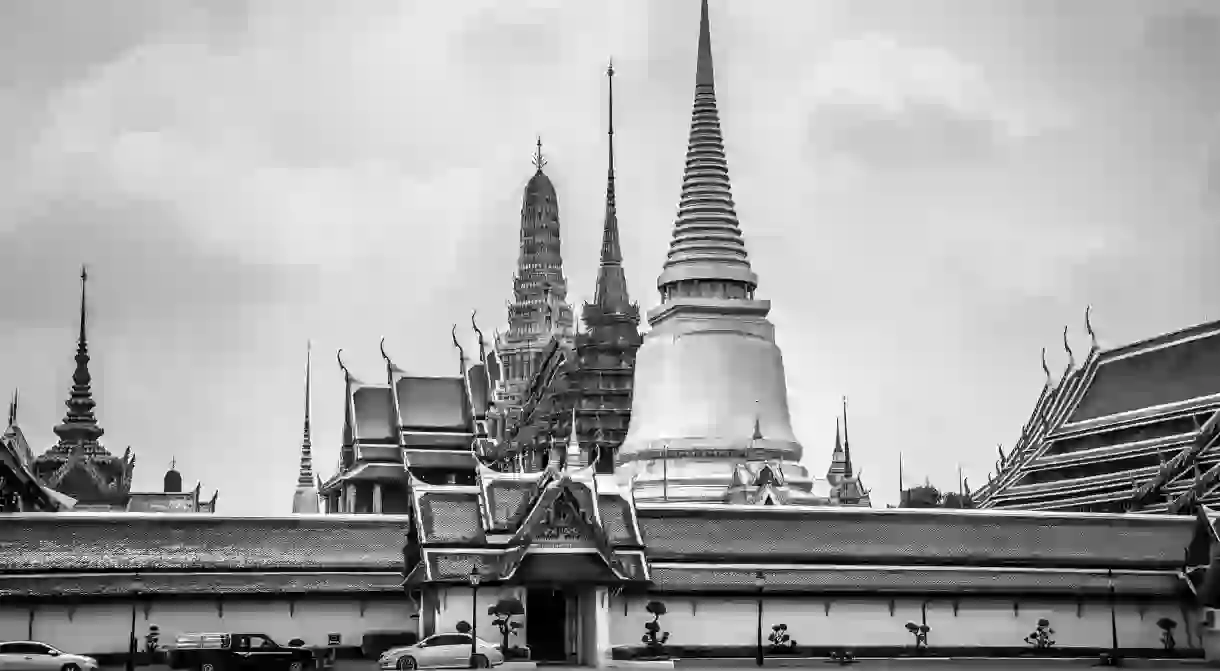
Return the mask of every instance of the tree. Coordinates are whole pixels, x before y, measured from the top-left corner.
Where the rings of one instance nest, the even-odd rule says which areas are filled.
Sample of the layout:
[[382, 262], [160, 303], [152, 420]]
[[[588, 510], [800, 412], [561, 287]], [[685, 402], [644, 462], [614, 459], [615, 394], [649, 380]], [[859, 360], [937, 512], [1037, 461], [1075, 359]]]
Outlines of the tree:
[[974, 504], [969, 496], [954, 492], [950, 492], [943, 495], [941, 507], [945, 508], [962, 509], [974, 508]]
[[654, 656], [660, 657], [664, 655], [664, 646], [670, 636], [669, 632], [660, 632], [659, 617], [667, 612], [665, 604], [659, 601], [650, 601], [646, 606], [646, 612], [653, 615], [653, 620], [645, 624], [646, 631], [642, 639], [650, 653]]
[[525, 615], [524, 606], [519, 599], [511, 597], [501, 599], [488, 609], [488, 615], [493, 616], [493, 624], [499, 628], [502, 642], [501, 649], [507, 657], [517, 648], [510, 648], [510, 636], [518, 634], [522, 624], [512, 620], [513, 616]]
[[917, 508], [931, 508], [940, 506], [943, 499], [943, 494], [934, 486], [930, 484], [925, 484], [919, 486], [907, 489], [902, 492], [902, 507]]

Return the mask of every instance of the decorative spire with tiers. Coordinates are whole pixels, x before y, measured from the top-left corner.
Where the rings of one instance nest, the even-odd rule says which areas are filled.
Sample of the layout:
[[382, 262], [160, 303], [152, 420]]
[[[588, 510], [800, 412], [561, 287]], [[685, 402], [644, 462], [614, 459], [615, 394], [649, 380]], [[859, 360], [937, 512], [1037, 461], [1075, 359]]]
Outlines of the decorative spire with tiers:
[[87, 337], [87, 268], [82, 265], [81, 269], [79, 331], [72, 386], [69, 397], [66, 402], [67, 410], [64, 421], [52, 429], [59, 439], [56, 449], [65, 452], [71, 451], [74, 446], [81, 445], [86, 453], [94, 453], [109, 454], [98, 442], [105, 430], [100, 426], [94, 412], [96, 403], [92, 396]]
[[592, 329], [617, 323], [625, 323], [635, 327], [639, 325], [639, 306], [630, 301], [624, 269], [616, 207], [613, 107], [613, 77], [615, 73], [612, 60], [606, 71], [608, 86], [608, 165], [605, 205], [605, 215], [599, 265], [593, 303], [585, 303], [582, 313], [585, 324]]
[[308, 341], [305, 383], [303, 433], [298, 480], [294, 495], [292, 511], [295, 514], [303, 513], [312, 514], [319, 512], [319, 500], [316, 480], [312, 470], [311, 419], [311, 357], [312, 343]]
[[129, 446], [121, 457], [113, 455], [99, 443], [104, 432], [94, 413], [96, 403], [92, 395], [87, 336], [87, 269], [82, 265], [81, 274], [79, 329], [73, 383], [66, 403], [67, 411], [63, 422], [52, 429], [59, 439], [52, 448], [34, 460], [33, 471], [49, 487], [76, 500], [76, 509], [126, 509], [135, 460]]
[[498, 402], [508, 411], [519, 408], [542, 353], [553, 337], [570, 338], [574, 333], [574, 316], [572, 308], [567, 302], [567, 282], [563, 272], [558, 197], [553, 184], [542, 169], [549, 163], [542, 152], [542, 142], [539, 136], [532, 162], [536, 170], [524, 189], [520, 220], [520, 244], [517, 269], [514, 279], [513, 299], [508, 306], [508, 330], [496, 342], [496, 349], [502, 356], [507, 375]]
[[[814, 480], [801, 463], [803, 448], [792, 431], [782, 354], [775, 342], [774, 326], [767, 319], [771, 303], [754, 297], [758, 277], [752, 271], [733, 201], [716, 98], [708, 3], [701, 1], [694, 98], [682, 188], [668, 256], [657, 282], [662, 302], [647, 313], [651, 328], [637, 354], [632, 394], [632, 414], [627, 434], [615, 457], [619, 482], [630, 484], [636, 500], [723, 501], [737, 465], [750, 459], [754, 448], [764, 454], [791, 490], [810, 493]], [[752, 442], [750, 430], [756, 419], [763, 439]]]
[[[715, 92], [714, 73], [707, 0], [702, 0], [699, 34], [695, 94], [680, 202], [668, 256], [657, 282], [664, 302], [672, 293], [744, 299], [751, 298], [758, 281], [751, 267], [735, 209]], [[710, 285], [710, 291], [702, 286], [691, 286], [691, 291], [683, 291], [685, 285]]]

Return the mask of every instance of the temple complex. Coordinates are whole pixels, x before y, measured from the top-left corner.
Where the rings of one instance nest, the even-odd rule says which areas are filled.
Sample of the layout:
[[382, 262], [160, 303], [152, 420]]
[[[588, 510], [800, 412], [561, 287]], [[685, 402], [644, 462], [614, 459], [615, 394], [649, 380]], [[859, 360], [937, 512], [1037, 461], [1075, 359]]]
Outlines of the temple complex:
[[1220, 322], [1210, 322], [1111, 349], [1099, 348], [1086, 310], [1086, 326], [1092, 344], [1082, 363], [1077, 366], [1064, 330], [1064, 346], [1070, 361], [1056, 381], [1042, 358], [1046, 380], [1018, 441], [1008, 455], [1001, 449], [993, 477], [972, 496], [980, 507], [1109, 512], [1125, 511], [1191, 513], [1196, 504], [1220, 504]]
[[[524, 606], [507, 644], [537, 661], [606, 667], [642, 658], [860, 655], [1013, 656], [1020, 654], [1198, 657], [1217, 646], [1214, 607], [1220, 607], [1220, 519], [1201, 492], [1189, 515], [1007, 510], [873, 509], [852, 458], [845, 400], [826, 477], [814, 477], [801, 462], [805, 450], [791, 430], [783, 363], [735, 213], [717, 110], [708, 1], [700, 1], [694, 104], [680, 205], [647, 336], [639, 335], [639, 309], [627, 293], [616, 209], [613, 122], [609, 118], [606, 205], [596, 289], [577, 330], [560, 263], [558, 201], [539, 148], [523, 202], [521, 248], [508, 333], [487, 344], [473, 314], [469, 330], [453, 325], [454, 374], [430, 378], [413, 373], [380, 342], [385, 377], [358, 378], [336, 354], [345, 380], [342, 437], [336, 473], [319, 484], [312, 461], [310, 354], [306, 356], [304, 427], [292, 516], [255, 518], [173, 514], [12, 513], [0, 527], [0, 638], [41, 640], [97, 655], [124, 653], [132, 617], [140, 631], [155, 624], [167, 640], [182, 632], [253, 630], [316, 647], [358, 648], [386, 632], [422, 636], [453, 631], [464, 621], [483, 639], [502, 640], [488, 609], [510, 598]], [[1024, 441], [1041, 446], [1065, 439], [1055, 423], [1088, 407], [1075, 428], [1135, 424], [1202, 415], [1194, 364], [1151, 375], [1152, 364], [1112, 365], [1205, 338], [1198, 329], [1125, 350], [1093, 351], [1085, 364], [1044, 389]], [[97, 443], [86, 372], [76, 376], [66, 435], [73, 446]], [[1207, 419], [1178, 444], [1196, 464], [1214, 447], [1215, 421]], [[1001, 462], [1033, 463], [1040, 453], [1023, 443]], [[795, 650], [763, 642], [782, 630], [797, 642]], [[978, 492], [985, 503], [1003, 492], [995, 483]]]

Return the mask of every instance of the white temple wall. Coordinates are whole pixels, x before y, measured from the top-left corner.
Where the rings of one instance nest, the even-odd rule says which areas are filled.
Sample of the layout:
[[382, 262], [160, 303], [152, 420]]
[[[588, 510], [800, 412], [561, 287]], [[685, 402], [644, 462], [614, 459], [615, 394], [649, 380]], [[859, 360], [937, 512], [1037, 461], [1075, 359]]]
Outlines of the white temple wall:
[[[493, 624], [493, 616], [488, 615], [488, 610], [502, 598], [516, 597], [525, 603], [525, 593], [523, 588], [502, 586], [482, 587], [478, 589], [478, 601], [477, 622], [472, 622], [472, 588], [465, 586], [445, 586], [437, 589], [437, 607], [434, 633], [455, 632], [458, 622], [465, 621], [475, 625], [479, 637], [491, 643], [497, 643], [501, 641], [500, 629]], [[524, 646], [526, 642], [527, 617], [517, 616], [512, 619], [522, 624], [517, 636], [510, 638], [510, 646]]]
[[[364, 634], [376, 631], [414, 631], [417, 623], [410, 616], [414, 611], [408, 599], [359, 599], [340, 597], [302, 597], [294, 601], [283, 598], [260, 600], [172, 599], [136, 602], [136, 634], [141, 646], [151, 624], [158, 625], [162, 646], [170, 643], [179, 633], [204, 631], [264, 633], [283, 645], [293, 638], [301, 638], [310, 647], [326, 647], [330, 633], [340, 634], [342, 646], [360, 646]], [[34, 606], [33, 639], [84, 654], [126, 653], [131, 626], [132, 600], [78, 604], [48, 603]], [[24, 640], [30, 632], [28, 605], [9, 602], [0, 605], [0, 640]]]
[[[1110, 608], [1105, 598], [1091, 600], [1079, 606], [1075, 602], [1030, 599], [1015, 601], [974, 597], [959, 598], [955, 613], [953, 600], [895, 599], [884, 598], [766, 597], [763, 604], [764, 638], [775, 624], [786, 624], [790, 635], [801, 646], [900, 646], [912, 644], [913, 636], [904, 628], [907, 622], [923, 623], [926, 602], [926, 621], [930, 628], [928, 644], [934, 647], [1025, 647], [1024, 637], [1034, 630], [1040, 617], [1050, 621], [1057, 647], [1108, 648], [1111, 644]], [[645, 623], [653, 618], [644, 610], [648, 600], [659, 600], [666, 604], [667, 613], [661, 617], [662, 631], [670, 632], [670, 645], [717, 646], [751, 646], [756, 644], [757, 600], [749, 596], [716, 597], [655, 595], [649, 597], [620, 595], [612, 598], [609, 612], [611, 641], [614, 646], [640, 646]], [[1177, 601], [1140, 603], [1120, 602], [1115, 609], [1120, 647], [1127, 648], [1161, 648], [1161, 631], [1155, 623], [1164, 616], [1179, 623], [1175, 633], [1178, 648], [1198, 648], [1197, 613], [1187, 608], [1188, 623]]]

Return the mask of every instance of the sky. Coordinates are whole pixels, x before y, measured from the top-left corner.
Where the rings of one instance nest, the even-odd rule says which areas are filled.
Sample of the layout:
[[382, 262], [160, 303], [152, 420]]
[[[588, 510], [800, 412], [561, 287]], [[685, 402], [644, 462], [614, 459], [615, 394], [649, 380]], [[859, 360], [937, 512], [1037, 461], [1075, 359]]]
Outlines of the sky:
[[[614, 57], [618, 208], [629, 288], [645, 310], [659, 303], [656, 285], [675, 217], [692, 102], [699, 5], [695, 0], [467, 0], [460, 2], [273, 0], [221, 3], [180, 0], [11, 0], [0, 4], [0, 387], [20, 387], [20, 423], [38, 453], [51, 446], [71, 380], [80, 264], [88, 263], [94, 386], [108, 449], [137, 454], [134, 489], [157, 491], [170, 461], [207, 495], [218, 488], [221, 514], [288, 514], [299, 464], [306, 342], [314, 341], [314, 465], [324, 478], [335, 473], [341, 436], [343, 385], [333, 354], [338, 347], [358, 377], [379, 378], [379, 338], [400, 366], [421, 374], [455, 374], [458, 365], [448, 331], [477, 308], [484, 331], [503, 327], [515, 269], [520, 205], [537, 134], [559, 196], [570, 301], [591, 298], [599, 248], [605, 180], [605, 64]], [[906, 479], [956, 488], [958, 466], [976, 488], [994, 467], [997, 443], [1012, 445], [1042, 386], [1041, 348], [1057, 376], [1067, 364], [1063, 326], [1079, 361], [1089, 347], [1083, 317], [1087, 305], [1102, 346], [1115, 346], [1220, 317], [1208, 287], [1220, 281], [1220, 120], [1220, 6], [1207, 0], [767, 0], [710, 0], [717, 89], [737, 212], [784, 357], [793, 423], [812, 471], [828, 468], [841, 396], [849, 396], [852, 454], [877, 505], [896, 502], [900, 454]]]

